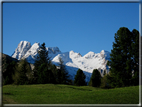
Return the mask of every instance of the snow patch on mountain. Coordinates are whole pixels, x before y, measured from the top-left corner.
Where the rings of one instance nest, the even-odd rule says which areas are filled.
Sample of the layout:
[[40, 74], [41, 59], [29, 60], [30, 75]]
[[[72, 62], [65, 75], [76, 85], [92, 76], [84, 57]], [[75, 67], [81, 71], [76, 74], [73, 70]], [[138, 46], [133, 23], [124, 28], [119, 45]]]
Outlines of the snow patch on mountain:
[[85, 55], [83, 57], [88, 59], [92, 59], [95, 55], [95, 53], [91, 51], [89, 52]]
[[18, 46], [15, 51], [12, 55], [12, 57], [17, 59], [20, 60], [26, 53], [31, 47], [31, 46], [30, 42], [26, 41], [21, 41], [18, 45]]
[[[66, 69], [73, 80], [76, 73], [78, 69], [82, 69], [86, 76], [86, 79], [87, 83], [90, 79], [92, 73], [94, 69], [98, 69], [103, 77], [103, 71], [106, 70], [108, 72], [109, 67], [106, 65], [108, 60], [110, 60], [110, 52], [103, 50], [99, 53], [95, 53], [91, 51], [87, 53], [87, 54], [83, 56], [79, 53], [72, 51], [74, 50], [67, 52], [61, 52], [58, 47], [46, 47], [47, 52], [48, 50], [48, 55], [53, 64], [55, 64], [57, 67], [59, 64], [59, 58], [61, 58], [63, 60], [64, 64], [66, 67]], [[38, 55], [38, 51], [40, 48], [40, 44], [38, 43], [34, 43], [31, 47], [31, 44], [29, 42], [25, 41], [21, 41], [15, 51], [12, 57], [17, 59], [19, 60], [23, 58], [26, 58], [28, 62], [34, 64], [36, 56]]]
[[34, 43], [32, 46], [21, 59], [22, 59], [26, 58], [29, 63], [34, 63], [38, 53], [38, 51], [40, 48], [40, 43]]
[[46, 49], [48, 52], [48, 54], [50, 58], [50, 60], [53, 60], [54, 58], [55, 57], [59, 54], [61, 54], [61, 52], [58, 47], [47, 47]]

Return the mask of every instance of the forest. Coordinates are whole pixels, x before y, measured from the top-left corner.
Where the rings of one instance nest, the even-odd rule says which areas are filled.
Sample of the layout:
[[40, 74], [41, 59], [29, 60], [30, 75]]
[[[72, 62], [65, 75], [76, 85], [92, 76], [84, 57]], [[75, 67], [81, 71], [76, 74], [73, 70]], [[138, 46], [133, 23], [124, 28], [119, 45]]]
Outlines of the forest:
[[23, 59], [19, 61], [13, 60], [7, 60], [6, 58], [2, 58], [2, 84], [5, 85], [9, 84], [20, 85], [41, 84], [62, 84], [80, 86], [88, 86], [104, 88], [109, 88], [122, 87], [135, 86], [139, 85], [139, 41], [140, 35], [138, 30], [134, 29], [131, 32], [128, 28], [124, 27], [122, 27], [115, 33], [114, 40], [110, 56], [110, 61], [108, 61], [107, 65], [110, 66], [109, 73], [104, 72], [103, 78], [100, 73], [97, 69], [93, 70], [89, 83], [88, 84], [85, 80], [86, 76], [85, 75], [81, 69], [78, 69], [78, 70], [75, 76], [74, 80], [71, 80], [67, 70], [66, 69], [63, 61], [60, 57], [59, 60], [59, 65], [55, 66], [51, 61], [48, 55], [48, 51], [46, 49], [45, 43], [42, 44], [38, 52], [38, 56], [36, 58], [33, 69], [31, 69], [31, 64], [26, 61], [26, 59]]

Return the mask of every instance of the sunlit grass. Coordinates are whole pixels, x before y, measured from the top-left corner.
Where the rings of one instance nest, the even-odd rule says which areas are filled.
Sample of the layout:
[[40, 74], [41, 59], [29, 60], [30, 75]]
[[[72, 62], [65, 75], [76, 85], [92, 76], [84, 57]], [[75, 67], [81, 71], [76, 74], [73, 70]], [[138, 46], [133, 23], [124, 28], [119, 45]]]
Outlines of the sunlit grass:
[[119, 88], [111, 89], [104, 89], [96, 88], [88, 86], [80, 86], [64, 85], [60, 84], [56, 85], [52, 84], [40, 84], [38, 85], [18, 85], [20, 86], [13, 85], [9, 85], [3, 86], [3, 100], [2, 100], [4, 104], [138, 104], [139, 102], [139, 86], [135, 86]]

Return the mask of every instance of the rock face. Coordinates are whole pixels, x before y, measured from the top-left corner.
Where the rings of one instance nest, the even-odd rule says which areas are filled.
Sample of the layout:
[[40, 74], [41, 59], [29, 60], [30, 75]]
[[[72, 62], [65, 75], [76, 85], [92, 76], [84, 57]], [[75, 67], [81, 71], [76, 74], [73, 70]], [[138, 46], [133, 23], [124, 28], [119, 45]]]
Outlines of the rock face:
[[[91, 51], [87, 53], [87, 54], [83, 56], [79, 53], [77, 53], [73, 51], [65, 52], [61, 52], [58, 47], [46, 47], [46, 49], [48, 52], [48, 54], [53, 64], [58, 65], [59, 61], [59, 56], [63, 60], [67, 70], [72, 77], [73, 79], [76, 74], [76, 73], [79, 68], [84, 71], [84, 72], [86, 75], [86, 81], [89, 81], [92, 73], [94, 69], [98, 69], [103, 77], [104, 70], [106, 70], [108, 72], [109, 67], [106, 65], [108, 60], [110, 60], [110, 52], [103, 50], [99, 53], [95, 53]], [[23, 58], [26, 58], [28, 62], [34, 64], [35, 59], [38, 54], [38, 50], [40, 49], [40, 45], [39, 43], [35, 43], [31, 46], [32, 45], [28, 42], [26, 41], [21, 41], [15, 51], [12, 57], [17, 59], [19, 60]]]
[[18, 46], [12, 56], [12, 57], [17, 59], [20, 60], [26, 53], [31, 47], [31, 46], [30, 42], [25, 41], [21, 41], [18, 45]]
[[[20, 59], [26, 58], [29, 63], [34, 63], [36, 57], [38, 53], [38, 51], [40, 48], [40, 44], [39, 43], [35, 43], [31, 46], [32, 47], [28, 49], [30, 50], [26, 50], [28, 51], [24, 54], [26, 55], [22, 55], [24, 56]], [[13, 57], [13, 56], [12, 55], [12, 57]]]

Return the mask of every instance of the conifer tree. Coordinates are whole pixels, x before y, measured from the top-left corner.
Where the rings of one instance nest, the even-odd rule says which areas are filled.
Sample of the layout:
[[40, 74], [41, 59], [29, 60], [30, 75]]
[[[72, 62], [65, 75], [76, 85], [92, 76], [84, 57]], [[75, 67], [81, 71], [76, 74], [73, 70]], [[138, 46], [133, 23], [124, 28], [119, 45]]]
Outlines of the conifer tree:
[[103, 76], [107, 75], [106, 74], [106, 70], [104, 70]]
[[94, 69], [92, 75], [90, 79], [89, 85], [95, 87], [99, 87], [101, 84], [101, 76], [100, 72], [96, 69]]
[[3, 64], [2, 68], [3, 72], [2, 71], [3, 79], [3, 85], [10, 84], [12, 84], [14, 82], [12, 78], [12, 74], [13, 75], [15, 71], [15, 66], [16, 68], [17, 64], [15, 61], [10, 62], [8, 61], [5, 60], [7, 59], [3, 60]]
[[22, 85], [27, 84], [29, 83], [29, 79], [32, 79], [28, 77], [32, 77], [29, 75], [32, 75], [32, 73], [29, 65], [27, 61], [25, 60], [27, 59], [23, 59], [21, 60], [20, 61], [16, 67], [15, 72], [13, 76], [14, 84], [18, 85]]
[[50, 67], [54, 77], [54, 83], [58, 83], [58, 71], [55, 65], [54, 64], [50, 64]]
[[62, 59], [61, 58], [60, 56], [59, 61], [59, 65], [60, 69], [58, 71], [58, 82], [62, 84], [68, 84], [69, 80], [69, 76], [67, 71], [66, 71], [64, 63]]
[[109, 81], [108, 77], [109, 79], [109, 74], [105, 74], [101, 79], [101, 83], [100, 87], [103, 88], [111, 88], [110, 85]]
[[115, 42], [113, 44], [113, 49], [111, 51], [110, 57], [110, 61], [108, 61], [108, 65], [111, 67], [110, 70], [110, 78], [112, 78], [108, 81], [111, 81], [111, 86], [113, 87], [117, 87], [128, 86], [132, 84], [132, 72], [134, 69], [136, 74], [138, 77], [137, 72], [138, 66], [136, 65], [139, 65], [138, 61], [135, 62], [134, 59], [136, 58], [138, 60], [138, 57], [135, 56], [138, 56], [138, 39], [139, 37], [138, 32], [137, 30], [133, 30], [131, 33], [128, 28], [122, 27], [117, 32], [114, 37], [115, 38]]
[[80, 69], [78, 69], [77, 74], [75, 76], [74, 85], [81, 86], [87, 85], [86, 84], [85, 79], [86, 77], [82, 70]]
[[132, 45], [132, 52], [131, 50], [132, 54], [132, 66], [133, 74], [134, 74], [132, 78], [132, 85], [138, 85], [139, 83], [139, 35], [140, 35], [138, 31], [135, 29], [133, 29], [132, 34], [133, 34], [133, 38], [131, 39], [133, 39], [132, 43], [131, 47]]
[[48, 83], [52, 83], [52, 80], [54, 80], [54, 77], [52, 72], [50, 68], [50, 63], [51, 63], [50, 59], [48, 55], [48, 51], [46, 50], [45, 43], [43, 43], [40, 48], [38, 52], [38, 55], [35, 61], [34, 65], [35, 67], [33, 71], [34, 71], [35, 83], [42, 84]]

